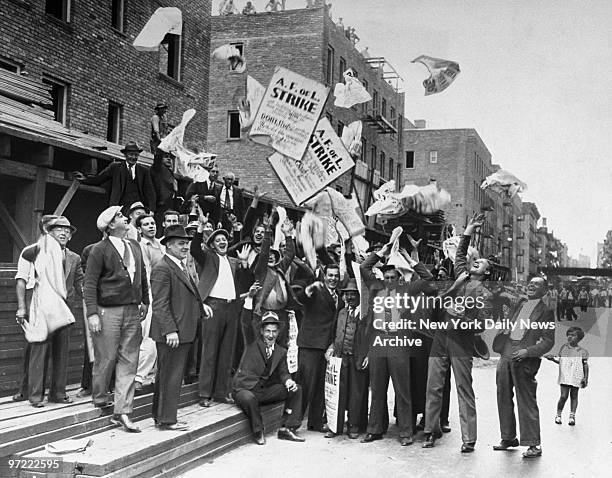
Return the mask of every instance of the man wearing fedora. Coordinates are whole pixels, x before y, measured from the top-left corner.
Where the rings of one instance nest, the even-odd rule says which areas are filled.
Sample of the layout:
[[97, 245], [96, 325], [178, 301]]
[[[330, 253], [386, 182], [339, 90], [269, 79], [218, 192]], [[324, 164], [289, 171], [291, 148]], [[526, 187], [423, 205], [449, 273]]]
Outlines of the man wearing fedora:
[[134, 141], [129, 141], [121, 151], [125, 157], [125, 161], [111, 163], [95, 176], [86, 178], [81, 172], [75, 172], [73, 176], [84, 184], [93, 185], [100, 185], [110, 182], [109, 199], [109, 206], [116, 205], [130, 205], [139, 201], [145, 205], [147, 209], [153, 212], [156, 210], [156, 196], [149, 170], [143, 165], [137, 164], [138, 158], [143, 149]]
[[170, 129], [167, 118], [168, 105], [163, 101], [159, 101], [154, 108], [155, 112], [150, 121], [151, 131], [150, 145], [151, 153], [155, 155], [158, 147], [164, 137], [169, 133]]
[[[33, 407], [42, 407], [45, 393], [45, 378], [50, 357], [52, 365], [51, 384], [49, 394], [49, 402], [62, 403], [71, 403], [72, 399], [67, 396], [66, 391], [67, 373], [69, 352], [70, 324], [53, 331], [44, 342], [36, 342], [29, 344], [29, 355], [26, 351], [27, 383], [27, 397]], [[76, 231], [76, 229], [65, 216], [54, 216], [46, 222], [45, 232], [59, 243], [62, 253], [63, 277], [66, 290], [66, 302], [74, 316], [78, 301], [77, 296], [81, 295], [83, 280], [83, 274], [80, 263], [80, 257], [68, 249], [67, 245]], [[28, 320], [28, 311], [26, 307], [26, 288], [29, 277], [36, 275], [35, 264], [40, 251], [39, 244], [25, 248], [20, 259], [20, 266], [16, 275], [18, 307], [17, 320], [21, 323]], [[35, 282], [32, 289], [38, 286]]]
[[198, 287], [201, 298], [213, 310], [213, 318], [204, 322], [202, 330], [202, 355], [199, 376], [199, 386], [200, 406], [211, 407], [213, 398], [221, 402], [234, 403], [230, 395], [230, 376], [239, 318], [239, 301], [242, 277], [246, 266], [246, 256], [239, 254], [238, 259], [227, 256], [229, 234], [225, 229], [218, 229], [212, 232], [207, 241], [207, 249], [202, 249], [203, 231], [209, 220], [199, 207], [199, 225], [190, 247], [190, 252], [200, 269], [200, 277]]
[[128, 415], [132, 413], [139, 353], [142, 337], [141, 322], [146, 316], [149, 304], [149, 292], [145, 266], [140, 247], [135, 241], [125, 239], [127, 228], [127, 219], [121, 212], [121, 206], [111, 206], [101, 213], [97, 220], [97, 228], [106, 235], [105, 239], [95, 244], [90, 251], [85, 274], [84, 293], [88, 325], [92, 334], [95, 360], [93, 370], [92, 400], [96, 407], [105, 407], [109, 405], [107, 390], [112, 373], [115, 369], [114, 415], [111, 422], [123, 426], [127, 432], [141, 432], [139, 428], [131, 421]]
[[162, 242], [166, 249], [165, 255], [153, 268], [151, 275], [151, 285], [153, 300], [152, 307], [153, 311], [150, 336], [156, 343], [158, 363], [153, 400], [153, 417], [158, 428], [162, 430], [187, 430], [187, 425], [177, 422], [177, 411], [181, 385], [190, 348], [195, 339], [199, 320], [212, 316], [212, 309], [202, 302], [195, 280], [191, 275], [186, 264], [191, 238], [182, 226], [176, 225], [166, 228]]
[[333, 356], [342, 358], [342, 363], [340, 375], [340, 388], [338, 410], [337, 432], [328, 431], [325, 438], [331, 438], [339, 434], [341, 435], [344, 428], [345, 415], [348, 411], [348, 436], [352, 439], [358, 438], [359, 429], [367, 427], [368, 413], [368, 375], [366, 367], [367, 345], [365, 338], [365, 321], [361, 318], [359, 290], [355, 279], [349, 279], [345, 288], [341, 290], [346, 306], [339, 311], [335, 333], [334, 340], [326, 352], [327, 357]]
[[265, 445], [264, 428], [260, 405], [285, 401], [285, 406], [281, 424], [277, 434], [279, 439], [300, 442], [306, 441], [295, 432], [301, 424], [301, 408], [302, 390], [300, 386], [293, 381], [288, 371], [286, 355], [288, 351], [277, 343], [280, 322], [276, 313], [268, 310], [261, 318], [260, 333], [259, 339], [247, 345], [241, 360], [240, 365], [233, 380], [233, 395], [237, 405], [242, 409], [249, 419], [255, 442], [260, 445]]

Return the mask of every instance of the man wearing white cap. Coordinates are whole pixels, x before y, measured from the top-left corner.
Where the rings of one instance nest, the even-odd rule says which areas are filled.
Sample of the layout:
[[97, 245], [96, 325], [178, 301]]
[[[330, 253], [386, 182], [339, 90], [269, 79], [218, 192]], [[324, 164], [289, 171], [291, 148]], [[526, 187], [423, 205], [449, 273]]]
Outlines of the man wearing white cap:
[[121, 206], [111, 206], [100, 214], [97, 220], [97, 226], [100, 231], [106, 233], [107, 237], [93, 246], [88, 258], [84, 286], [84, 295], [88, 317], [88, 325], [92, 334], [95, 355], [92, 397], [95, 407], [104, 407], [109, 405], [107, 393], [109, 381], [114, 369], [116, 373], [114, 414], [112, 422], [123, 426], [128, 432], [141, 432], [128, 416], [132, 412], [135, 387], [134, 381], [138, 364], [139, 349], [142, 338], [141, 321], [146, 315], [149, 303], [149, 294], [145, 267], [140, 248], [136, 242], [125, 239], [127, 228], [127, 220], [121, 212]]

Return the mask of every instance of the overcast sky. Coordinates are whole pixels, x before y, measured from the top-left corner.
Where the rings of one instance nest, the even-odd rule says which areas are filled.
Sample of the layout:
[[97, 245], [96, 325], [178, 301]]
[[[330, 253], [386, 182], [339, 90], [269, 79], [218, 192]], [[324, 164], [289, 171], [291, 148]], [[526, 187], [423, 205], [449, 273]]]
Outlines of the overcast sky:
[[[332, 0], [332, 18], [342, 17], [345, 26], [355, 26], [360, 49], [367, 45], [372, 56], [385, 56], [405, 79], [406, 116], [409, 120], [425, 119], [431, 128], [475, 128], [491, 152], [493, 160], [528, 184], [528, 191], [522, 199], [535, 202], [556, 236], [568, 244], [571, 254], [577, 257], [579, 252], [590, 254], [594, 266], [597, 244], [612, 227], [612, 51], [611, 45], [612, 3], [608, 0], [586, 1], [556, 0], [429, 0]], [[409, 63], [421, 53], [458, 62], [462, 71], [455, 82], [443, 93], [425, 97], [421, 81], [429, 75], [424, 65]], [[305, 0], [287, 0], [287, 8], [303, 8]], [[261, 12], [266, 0], [252, 2]], [[245, 2], [236, 2], [241, 9]]]

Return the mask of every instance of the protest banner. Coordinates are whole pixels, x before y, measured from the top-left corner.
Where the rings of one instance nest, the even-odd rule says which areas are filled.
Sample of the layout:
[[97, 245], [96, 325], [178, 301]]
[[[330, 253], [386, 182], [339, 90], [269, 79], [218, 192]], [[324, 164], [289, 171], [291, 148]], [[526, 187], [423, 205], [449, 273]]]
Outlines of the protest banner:
[[255, 142], [272, 147], [279, 153], [295, 160], [301, 160], [308, 145], [313, 131], [322, 112], [328, 93], [329, 89], [322, 84], [286, 69], [277, 66], [258, 109], [250, 131], [249, 136]]
[[276, 152], [268, 159], [295, 204], [299, 205], [313, 196], [334, 180], [351, 169], [355, 164], [342, 141], [337, 135], [327, 118], [323, 118], [318, 123], [315, 130], [310, 139], [307, 150], [299, 162]]
[[288, 336], [287, 359], [288, 372], [292, 374], [297, 372], [298, 368], [298, 349], [297, 342], [298, 330], [297, 321], [294, 310], [288, 310], [289, 331]]
[[327, 423], [330, 430], [335, 433], [338, 433], [337, 427], [340, 392], [340, 375], [342, 363], [342, 358], [336, 357], [330, 357], [327, 366], [325, 376], [325, 400]]
[[425, 89], [425, 96], [442, 92], [454, 81], [460, 72], [459, 64], [455, 62], [432, 57], [425, 55], [421, 55], [411, 62], [413, 63], [421, 63], [426, 66], [430, 73], [430, 77], [423, 81], [423, 85]]

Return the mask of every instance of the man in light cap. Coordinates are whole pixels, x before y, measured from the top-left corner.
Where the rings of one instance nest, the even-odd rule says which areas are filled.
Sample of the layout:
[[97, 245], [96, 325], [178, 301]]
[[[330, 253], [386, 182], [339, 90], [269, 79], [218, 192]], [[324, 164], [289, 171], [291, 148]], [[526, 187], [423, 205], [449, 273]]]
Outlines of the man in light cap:
[[149, 292], [146, 277], [146, 271], [140, 248], [136, 242], [125, 239], [127, 228], [127, 220], [121, 212], [121, 206], [111, 206], [100, 214], [97, 220], [97, 228], [108, 236], [93, 246], [88, 258], [85, 277], [84, 294], [87, 312], [88, 325], [92, 334], [95, 356], [92, 397], [95, 407], [104, 407], [109, 405], [107, 392], [111, 375], [114, 369], [116, 373], [114, 414], [112, 422], [123, 427], [130, 432], [140, 432], [139, 428], [127, 417], [133, 410], [133, 403], [135, 388], [135, 378], [142, 335], [140, 322], [145, 318], [149, 303]]
[[[49, 334], [44, 342], [30, 343], [26, 352], [26, 363], [27, 371], [24, 377], [24, 381], [27, 385], [27, 397], [33, 407], [42, 407], [45, 389], [45, 375], [48, 359], [52, 358], [51, 385], [49, 395], [49, 402], [62, 403], [71, 403], [72, 399], [67, 396], [66, 391], [70, 330], [70, 325], [66, 325]], [[76, 229], [65, 216], [46, 216], [44, 232], [57, 241], [61, 247], [63, 276], [66, 290], [66, 302], [74, 317], [77, 303], [77, 295], [81, 293], [83, 281], [83, 277], [79, 256], [68, 249], [67, 245]], [[29, 307], [27, 303], [32, 296], [26, 297], [27, 284], [30, 277], [38, 276], [41, 271], [35, 270], [38, 264], [37, 259], [41, 248], [40, 242], [24, 249], [21, 256], [16, 277], [18, 306], [17, 321], [21, 324], [28, 320]], [[51, 267], [52, 263], [40, 264], [41, 267]], [[39, 285], [37, 280], [30, 289], [33, 290]], [[26, 398], [26, 391], [22, 389], [21, 396]]]
[[147, 213], [146, 209], [141, 201], [137, 201], [131, 205], [128, 211], [128, 221], [129, 219], [128, 227], [127, 238], [137, 241], [139, 240], [139, 235], [136, 223], [137, 218], [143, 215], [146, 215]]
[[261, 414], [260, 405], [285, 401], [285, 407], [280, 428], [277, 435], [279, 439], [300, 442], [305, 440], [294, 431], [301, 425], [301, 408], [302, 390], [300, 386], [293, 381], [288, 371], [286, 358], [287, 350], [276, 343], [280, 325], [278, 315], [272, 311], [268, 311], [261, 317], [260, 339], [247, 346], [233, 381], [233, 395], [237, 404], [249, 418], [254, 439], [257, 444], [264, 445], [265, 441], [263, 420]]

